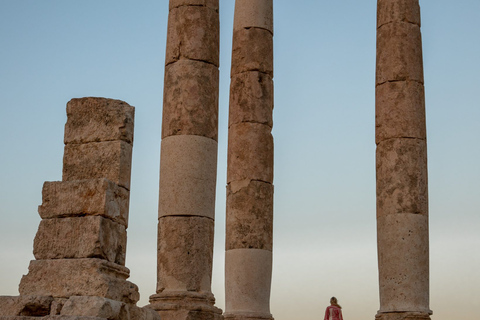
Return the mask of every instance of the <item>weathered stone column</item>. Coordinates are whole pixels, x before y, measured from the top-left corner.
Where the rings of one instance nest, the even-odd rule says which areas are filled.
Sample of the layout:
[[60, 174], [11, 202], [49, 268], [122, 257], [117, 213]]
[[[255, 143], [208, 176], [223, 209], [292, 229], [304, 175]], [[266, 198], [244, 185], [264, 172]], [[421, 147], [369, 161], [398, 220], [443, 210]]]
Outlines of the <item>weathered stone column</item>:
[[270, 312], [270, 292], [272, 271], [273, 189], [273, 138], [271, 134], [273, 105], [273, 0], [236, 0], [235, 6], [230, 97], [228, 149], [226, 239], [226, 268], [225, 272], [226, 300], [225, 319], [272, 319]]
[[169, 8], [164, 91], [161, 152], [158, 233], [157, 291], [150, 298], [150, 306], [160, 314], [163, 320], [206, 319], [222, 319], [221, 310], [214, 306], [215, 299], [211, 291], [217, 158], [219, 62], [219, 0], [170, 0]]
[[91, 317], [128, 320], [133, 319], [151, 319], [158, 316], [152, 309], [135, 307], [140, 295], [137, 286], [127, 281], [130, 272], [125, 266], [130, 186], [131, 161], [133, 140], [134, 108], [122, 101], [102, 98], [71, 99], [67, 106], [67, 122], [65, 126], [63, 170], [63, 181], [45, 182], [42, 193], [43, 201], [38, 210], [42, 219], [34, 241], [34, 255], [36, 260], [31, 261], [28, 274], [23, 277], [19, 287], [20, 297], [0, 297], [0, 316], [34, 316], [61, 315], [66, 319], [82, 317]]
[[376, 109], [376, 143], [377, 201], [377, 229], [380, 299], [380, 309], [375, 317], [380, 320], [429, 319], [429, 247], [428, 222], [427, 158], [424, 85], [421, 35], [420, 28], [420, 9], [418, 0], [378, 0], [377, 23]]

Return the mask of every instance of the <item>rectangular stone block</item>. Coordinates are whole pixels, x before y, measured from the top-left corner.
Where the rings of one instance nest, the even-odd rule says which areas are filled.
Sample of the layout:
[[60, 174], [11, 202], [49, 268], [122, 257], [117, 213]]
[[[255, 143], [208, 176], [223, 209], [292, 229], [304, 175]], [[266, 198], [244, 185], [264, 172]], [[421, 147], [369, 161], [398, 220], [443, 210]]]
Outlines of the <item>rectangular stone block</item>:
[[376, 187], [377, 201], [377, 217], [392, 214], [401, 214], [408, 213], [426, 215], [428, 214], [428, 190], [426, 141], [418, 139], [389, 139], [378, 144], [376, 151], [376, 161], [377, 183]]
[[227, 183], [234, 181], [249, 180], [258, 180], [270, 183], [273, 183], [273, 171], [274, 149], [273, 138], [271, 134], [271, 128], [267, 125], [252, 123], [242, 123], [230, 126], [228, 136]]
[[127, 236], [125, 226], [99, 216], [88, 216], [84, 217], [43, 219], [40, 223], [34, 242], [34, 255], [37, 260], [50, 259], [95, 258], [104, 259], [125, 266], [125, 260]]
[[423, 84], [413, 81], [400, 81], [396, 82], [386, 82], [376, 87], [376, 143], [387, 139], [396, 138], [409, 138], [426, 139], [425, 101], [424, 90]]
[[169, 11], [167, 34], [166, 59], [165, 64], [167, 65], [176, 61], [183, 59], [202, 61], [212, 64], [218, 68], [219, 64], [219, 14], [217, 10], [203, 6], [181, 6], [173, 8]]
[[84, 98], [71, 99], [67, 104], [67, 121], [65, 125], [65, 135], [64, 140], [65, 144], [74, 143], [82, 143], [106, 141], [121, 140], [131, 144], [133, 143], [134, 129], [134, 108], [125, 102], [118, 100], [102, 98], [88, 97]]
[[377, 28], [385, 24], [393, 22], [400, 22], [404, 21], [410, 23], [416, 24], [420, 26], [420, 11], [419, 0], [377, 0]]
[[424, 83], [423, 70], [422, 46], [420, 26], [406, 22], [396, 22], [384, 25], [377, 30], [377, 51], [376, 74], [376, 85], [389, 81], [397, 81], [408, 80]]
[[[107, 319], [121, 319], [122, 308], [122, 306], [124, 310], [124, 303], [110, 299], [102, 297], [90, 296], [71, 296], [65, 303], [61, 311], [61, 315], [74, 316], [84, 316], [97, 317]], [[122, 316], [126, 316], [125, 314]]]
[[169, 3], [169, 10], [182, 6], [202, 6], [210, 8], [218, 12], [219, 8], [219, 0], [170, 0]]
[[190, 135], [179, 135], [177, 136], [171, 136], [163, 139], [161, 145], [160, 178], [159, 205], [159, 217], [173, 215], [182, 215], [203, 216], [214, 219], [215, 211], [216, 176], [217, 168], [217, 142], [208, 138]]
[[270, 75], [261, 72], [253, 71], [238, 74], [231, 77], [230, 91], [229, 126], [243, 122], [253, 122], [267, 125], [273, 127], [273, 121], [272, 116], [274, 104], [274, 89], [273, 80]]
[[207, 137], [217, 141], [218, 137], [218, 105], [219, 73], [218, 68], [213, 65], [199, 61], [185, 60], [181, 60], [172, 64], [166, 66], [165, 71], [163, 111], [162, 128], [162, 138], [174, 135], [195, 135]]
[[67, 298], [73, 296], [97, 296], [129, 303], [135, 303], [139, 300], [139, 295], [137, 286], [125, 280], [129, 275], [129, 270], [123, 266], [100, 259], [91, 258], [89, 259], [65, 259], [43, 260], [31, 260], [29, 267], [29, 271], [27, 275], [23, 276], [19, 286], [19, 291], [21, 295], [27, 294], [34, 295], [51, 296], [57, 298]]
[[265, 29], [269, 31], [273, 34], [273, 0], [236, 0], [235, 3], [234, 26], [234, 31], [245, 28], [258, 28]]
[[258, 249], [272, 250], [273, 242], [273, 184], [257, 181], [247, 181], [234, 181], [227, 185], [226, 232], [226, 250], [235, 249], [245, 249], [249, 248]]
[[48, 296], [24, 295], [20, 296], [0, 296], [0, 317], [6, 316], [9, 317], [19, 316], [24, 317], [42, 317], [46, 316], [50, 314], [53, 298]]
[[38, 208], [38, 212], [43, 219], [78, 216], [92, 216], [96, 215], [105, 217], [128, 227], [129, 199], [129, 191], [106, 179], [101, 178], [99, 179], [67, 181], [47, 182], [44, 183], [42, 193], [43, 203]]
[[401, 312], [412, 311], [429, 313], [429, 254], [428, 217], [423, 215], [407, 213], [382, 216], [377, 218], [377, 230], [378, 252], [380, 297], [380, 312]]
[[64, 149], [63, 170], [63, 181], [105, 178], [110, 180], [129, 190], [130, 186], [131, 163], [132, 157], [132, 145], [123, 141], [109, 141], [107, 142], [95, 142], [83, 144], [67, 144]]
[[257, 71], [269, 74], [273, 77], [273, 35], [268, 30], [256, 28], [251, 28], [249, 29], [240, 29], [233, 32], [232, 57], [231, 74], [233, 75], [248, 71]]
[[171, 216], [159, 218], [158, 231], [158, 243], [157, 266], [158, 270], [157, 283], [157, 294], [164, 291], [196, 291], [211, 292], [211, 282], [213, 253], [214, 221], [205, 217]]

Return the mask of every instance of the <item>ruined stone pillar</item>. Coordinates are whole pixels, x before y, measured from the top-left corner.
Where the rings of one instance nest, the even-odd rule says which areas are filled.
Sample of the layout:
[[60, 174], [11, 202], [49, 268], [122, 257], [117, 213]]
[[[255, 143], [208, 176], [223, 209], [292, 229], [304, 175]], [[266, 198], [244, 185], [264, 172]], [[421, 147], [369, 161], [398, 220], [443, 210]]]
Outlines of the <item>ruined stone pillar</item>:
[[170, 0], [168, 23], [164, 91], [160, 172], [159, 213], [158, 219], [157, 284], [156, 294], [150, 296], [150, 306], [160, 314], [163, 320], [206, 319], [222, 319], [221, 310], [214, 306], [215, 299], [211, 291], [217, 158], [219, 62], [219, 0]]
[[133, 140], [134, 108], [122, 101], [102, 98], [71, 99], [67, 106], [67, 122], [65, 126], [63, 170], [63, 181], [45, 182], [42, 193], [43, 201], [38, 211], [42, 219], [34, 241], [34, 255], [36, 260], [31, 261], [28, 274], [23, 277], [19, 285], [20, 297], [0, 297], [0, 315], [13, 316], [35, 316], [56, 315], [76, 317], [81, 316], [114, 319], [151, 319], [158, 316], [152, 309], [135, 307], [140, 295], [137, 286], [127, 281], [129, 270], [125, 266], [130, 186], [131, 161]]
[[420, 28], [420, 9], [418, 0], [378, 0], [377, 23], [376, 107], [376, 144], [377, 202], [377, 229], [380, 299], [380, 309], [375, 317], [379, 320], [429, 319], [429, 247], [428, 222], [427, 158], [424, 85], [421, 35]]
[[273, 191], [273, 138], [271, 134], [273, 105], [273, 0], [236, 0], [235, 7], [230, 95], [227, 184], [225, 281], [226, 293], [225, 319], [272, 319], [270, 312], [270, 293], [272, 269]]

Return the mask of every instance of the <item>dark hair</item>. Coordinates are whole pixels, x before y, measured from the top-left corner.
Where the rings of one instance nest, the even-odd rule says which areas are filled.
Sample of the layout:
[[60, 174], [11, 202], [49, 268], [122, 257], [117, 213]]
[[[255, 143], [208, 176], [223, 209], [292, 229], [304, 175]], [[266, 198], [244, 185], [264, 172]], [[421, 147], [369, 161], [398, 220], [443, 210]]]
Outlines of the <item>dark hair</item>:
[[331, 305], [333, 305], [341, 309], [342, 307], [339, 305], [336, 297], [332, 297], [330, 300]]

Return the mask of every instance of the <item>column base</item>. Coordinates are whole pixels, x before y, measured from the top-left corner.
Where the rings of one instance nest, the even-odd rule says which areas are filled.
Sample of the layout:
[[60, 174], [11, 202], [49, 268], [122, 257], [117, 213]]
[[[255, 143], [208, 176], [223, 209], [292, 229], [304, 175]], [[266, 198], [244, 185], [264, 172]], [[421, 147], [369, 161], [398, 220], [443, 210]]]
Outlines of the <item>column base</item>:
[[157, 311], [162, 320], [223, 320], [222, 310], [214, 306], [215, 299], [212, 293], [202, 293], [196, 292], [183, 291], [179, 292], [163, 292], [150, 296], [150, 304], [147, 306]]
[[272, 315], [271, 314], [255, 313], [225, 313], [224, 315], [224, 319], [227, 320], [272, 320], [274, 319]]
[[394, 312], [380, 313], [380, 312], [375, 315], [375, 320], [430, 320], [430, 315], [429, 313], [417, 312]]

